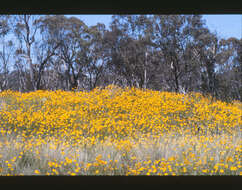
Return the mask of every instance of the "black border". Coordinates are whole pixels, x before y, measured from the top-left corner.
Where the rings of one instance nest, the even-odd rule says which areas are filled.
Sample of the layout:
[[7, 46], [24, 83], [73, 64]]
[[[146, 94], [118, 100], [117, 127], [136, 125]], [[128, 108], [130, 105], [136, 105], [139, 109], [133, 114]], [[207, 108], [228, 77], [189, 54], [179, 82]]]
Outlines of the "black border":
[[[174, 0], [131, 0], [127, 1], [121, 0], [65, 0], [50, 0], [46, 1], [42, 0], [6, 0], [0, 3], [0, 14], [242, 14], [242, 7], [238, 0], [236, 1], [218, 1], [212, 0], [208, 1], [200, 0], [187, 1], [181, 0], [180, 1]], [[0, 184], [55, 184], [59, 185], [66, 184], [132, 184], [180, 184], [242, 184], [241, 176], [0, 176]]]
[[237, 185], [242, 184], [241, 176], [0, 176], [0, 184], [31, 184], [29, 185], [36, 184], [52, 184], [56, 185], [73, 184], [87, 185], [100, 184], [115, 184], [113, 185], [122, 184], [134, 184], [151, 185], [174, 184], [224, 184], [224, 185], [228, 184], [232, 184]]
[[242, 3], [238, 0], [233, 1], [213, 0], [208, 1], [202, 0], [194, 0], [190, 1], [186, 0], [47, 0], [7, 0], [0, 3], [0, 14], [242, 14]]

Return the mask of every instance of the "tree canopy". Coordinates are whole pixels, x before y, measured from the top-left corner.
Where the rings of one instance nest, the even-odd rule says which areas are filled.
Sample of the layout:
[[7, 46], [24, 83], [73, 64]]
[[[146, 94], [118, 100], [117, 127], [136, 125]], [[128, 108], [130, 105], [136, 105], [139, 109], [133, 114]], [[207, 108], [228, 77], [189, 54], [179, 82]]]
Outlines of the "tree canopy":
[[236, 99], [241, 101], [242, 87], [242, 39], [231, 38], [224, 39], [209, 30], [201, 15], [113, 15], [109, 30], [102, 22], [92, 26], [87, 26], [83, 21], [76, 17], [67, 17], [63, 15], [0, 15], [0, 90], [12, 89], [24, 92], [42, 89], [51, 90], [61, 89], [66, 90], [78, 89], [91, 90], [98, 86], [105, 86], [111, 84], [116, 84], [122, 86], [136, 86], [136, 87], [185, 93], [193, 91], [210, 94], [219, 99], [228, 100]]

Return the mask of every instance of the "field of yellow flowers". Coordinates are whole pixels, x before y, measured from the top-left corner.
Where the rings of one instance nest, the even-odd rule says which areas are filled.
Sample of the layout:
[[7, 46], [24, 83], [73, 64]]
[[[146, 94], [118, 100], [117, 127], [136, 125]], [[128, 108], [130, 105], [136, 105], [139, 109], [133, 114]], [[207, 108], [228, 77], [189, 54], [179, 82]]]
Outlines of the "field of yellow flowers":
[[210, 97], [205, 97], [198, 93], [182, 94], [139, 89], [135, 88], [122, 88], [112, 85], [102, 89], [97, 88], [89, 92], [85, 91], [75, 92], [59, 91], [40, 91], [25, 93], [6, 91], [0, 92], [0, 175], [242, 175], [240, 162], [241, 156], [241, 130], [242, 102], [234, 101], [230, 103], [214, 100]]

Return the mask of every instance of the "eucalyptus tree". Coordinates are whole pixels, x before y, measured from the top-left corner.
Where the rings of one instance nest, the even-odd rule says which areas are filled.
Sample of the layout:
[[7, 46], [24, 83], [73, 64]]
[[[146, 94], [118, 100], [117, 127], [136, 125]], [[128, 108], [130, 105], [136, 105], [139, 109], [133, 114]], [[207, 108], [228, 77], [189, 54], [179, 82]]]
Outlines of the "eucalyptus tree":
[[226, 40], [224, 39], [220, 40], [220, 45], [219, 43], [222, 52], [220, 55], [220, 63], [218, 68], [217, 75], [219, 82], [218, 97], [224, 100], [228, 100], [235, 99], [241, 100], [242, 98], [241, 96], [242, 92], [242, 58], [241, 60], [242, 54], [242, 40], [240, 39], [241, 40], [234, 38], [230, 38]]
[[10, 69], [10, 60], [13, 55], [14, 44], [13, 43], [11, 39], [10, 40], [6, 39], [8, 38], [8, 35], [11, 31], [11, 23], [9, 22], [10, 18], [10, 16], [8, 15], [1, 15], [0, 18], [0, 38], [1, 42], [0, 51], [0, 90], [7, 90], [5, 89], [9, 88], [9, 83], [10, 77], [9, 79]]
[[136, 86], [146, 88], [150, 78], [152, 74], [151, 69], [152, 69], [151, 65], [152, 49], [150, 45], [150, 38], [152, 31], [150, 16], [148, 15], [114, 15], [112, 18], [112, 22], [110, 26], [111, 30], [106, 36], [106, 41], [108, 42], [110, 49], [110, 64], [116, 74], [125, 80], [128, 85], [132, 86]]
[[[63, 42], [62, 36], [59, 34], [62, 32], [66, 32], [60, 28], [65, 24], [62, 20], [63, 16], [53, 16], [47, 15], [49, 16], [44, 16], [40, 17], [37, 21], [38, 26], [40, 30], [41, 36], [40, 34], [41, 40], [37, 43], [36, 49], [36, 53], [37, 57], [36, 57], [38, 64], [36, 65], [37, 69], [36, 76], [36, 89], [40, 89], [41, 87], [41, 83], [42, 77], [46, 71], [50, 76], [50, 72], [49, 67], [54, 72], [53, 66], [52, 64], [53, 62], [59, 54], [58, 53], [59, 48], [62, 46]], [[48, 75], [44, 77], [46, 78], [51, 78]], [[42, 86], [44, 86], [44, 82], [42, 82]], [[51, 75], [53, 78], [54, 76], [55, 75]], [[46, 79], [45, 82], [46, 84]]]
[[30, 85], [29, 89], [32, 90], [36, 90], [36, 83], [34, 75], [35, 71], [34, 63], [33, 46], [36, 41], [36, 36], [38, 29], [37, 21], [39, 17], [40, 16], [34, 15], [14, 15], [14, 23], [13, 29], [14, 27], [14, 33], [18, 40], [18, 47], [16, 50], [16, 54], [19, 58], [18, 61], [26, 67], [29, 72], [29, 79]]
[[85, 58], [86, 62], [85, 66], [86, 65], [84, 73], [85, 73], [88, 87], [89, 91], [90, 90], [94, 88], [98, 85], [104, 85], [103, 79], [106, 72], [107, 66], [107, 57], [105, 57], [105, 52], [104, 37], [107, 30], [106, 29], [104, 24], [98, 23], [97, 24], [88, 28], [88, 33], [89, 39], [87, 42], [86, 46], [84, 46], [84, 51], [80, 53], [79, 59], [81, 59]]
[[199, 64], [198, 64], [196, 52], [194, 52], [194, 46], [195, 40], [194, 35], [199, 31], [204, 28], [204, 23], [200, 15], [153, 15], [153, 26], [152, 41], [157, 52], [158, 58], [160, 61], [159, 68], [161, 79], [161, 85], [166, 87], [167, 91], [168, 90], [179, 92], [184, 92], [192, 90], [191, 86], [194, 85], [190, 82], [195, 79], [196, 81], [196, 75], [199, 71]]

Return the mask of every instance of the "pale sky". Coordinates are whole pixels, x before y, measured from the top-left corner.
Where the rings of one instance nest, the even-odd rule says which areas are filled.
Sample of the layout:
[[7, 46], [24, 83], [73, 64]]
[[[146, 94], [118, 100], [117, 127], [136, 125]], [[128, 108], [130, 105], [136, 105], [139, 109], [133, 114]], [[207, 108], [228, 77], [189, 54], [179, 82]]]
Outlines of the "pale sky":
[[[225, 38], [234, 37], [238, 38], [242, 38], [242, 14], [238, 15], [229, 14], [225, 15], [203, 15], [203, 19], [207, 20], [206, 21], [206, 24], [208, 27], [212, 32], [216, 32], [220, 37]], [[82, 20], [89, 26], [94, 25], [99, 22], [103, 23], [107, 26], [108, 26], [111, 20], [111, 15], [74, 15], [77, 16]]]

